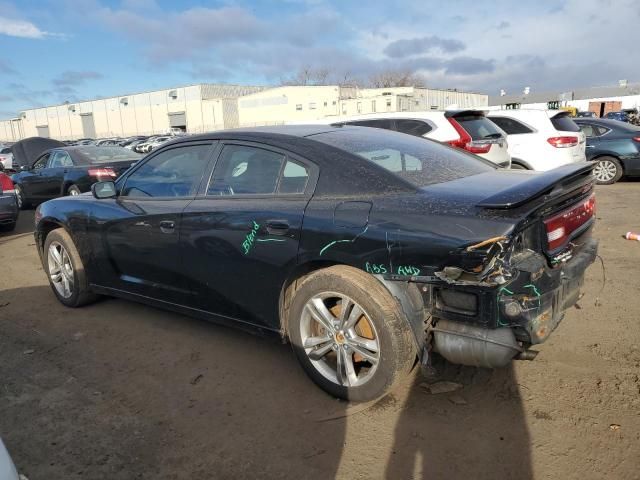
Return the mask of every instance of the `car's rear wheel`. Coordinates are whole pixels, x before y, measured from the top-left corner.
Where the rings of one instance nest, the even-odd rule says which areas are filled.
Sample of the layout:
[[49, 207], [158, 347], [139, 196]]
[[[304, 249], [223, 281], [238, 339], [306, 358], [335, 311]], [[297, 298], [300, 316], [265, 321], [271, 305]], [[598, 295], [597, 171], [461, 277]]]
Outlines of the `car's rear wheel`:
[[17, 198], [17, 202], [19, 210], [20, 209], [25, 209], [29, 208], [30, 205], [26, 198], [23, 190], [17, 183], [14, 187]]
[[12, 222], [10, 223], [0, 224], [0, 232], [10, 232], [14, 230], [16, 226], [16, 222]]
[[303, 368], [315, 383], [333, 396], [354, 401], [367, 401], [379, 398], [393, 389], [410, 371], [415, 362], [416, 354], [411, 331], [398, 303], [374, 277], [358, 269], [344, 266], [335, 266], [312, 273], [304, 279], [295, 292], [289, 312], [288, 324], [290, 341]]
[[597, 184], [612, 184], [618, 181], [623, 175], [623, 169], [618, 159], [608, 156], [597, 158], [593, 173]]
[[78, 307], [93, 301], [98, 297], [90, 291], [83, 263], [69, 234], [64, 229], [60, 228], [50, 232], [45, 239], [43, 254], [43, 265], [53, 292], [61, 303], [69, 307]]
[[81, 193], [80, 189], [75, 185], [71, 185], [68, 189], [67, 191], [68, 195], [73, 196], [80, 195]]

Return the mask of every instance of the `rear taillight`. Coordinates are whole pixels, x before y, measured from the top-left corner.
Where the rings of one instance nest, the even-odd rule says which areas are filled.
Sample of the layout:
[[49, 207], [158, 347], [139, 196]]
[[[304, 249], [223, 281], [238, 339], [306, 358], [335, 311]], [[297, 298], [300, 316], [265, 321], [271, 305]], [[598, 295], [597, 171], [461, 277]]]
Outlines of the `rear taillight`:
[[448, 120], [460, 137], [459, 139], [450, 141], [448, 142], [451, 146], [463, 149], [475, 154], [485, 154], [489, 152], [491, 148], [491, 143], [485, 142], [474, 142], [472, 138], [459, 122], [455, 120], [455, 118], [450, 117]]
[[637, 137], [633, 137], [633, 140], [640, 143], [640, 136], [635, 136]]
[[0, 192], [8, 193], [9, 192], [14, 190], [14, 185], [11, 179], [8, 175], [0, 173]]
[[115, 171], [111, 168], [90, 168], [88, 171], [88, 175], [92, 177], [102, 178], [105, 177], [115, 178], [117, 175]]
[[595, 213], [595, 194], [593, 194], [587, 200], [544, 220], [547, 236], [548, 250], [553, 251], [562, 246], [571, 238], [572, 234], [591, 219]]
[[547, 139], [547, 142], [556, 148], [565, 148], [577, 146], [579, 142], [579, 138], [575, 136], [562, 136], [558, 137], [552, 137]]

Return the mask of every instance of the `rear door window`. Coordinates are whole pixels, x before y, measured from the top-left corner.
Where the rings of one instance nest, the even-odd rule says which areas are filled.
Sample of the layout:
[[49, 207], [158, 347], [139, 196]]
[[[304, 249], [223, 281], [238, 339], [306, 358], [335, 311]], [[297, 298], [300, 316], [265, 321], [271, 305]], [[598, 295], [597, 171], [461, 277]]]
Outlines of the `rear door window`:
[[489, 119], [497, 125], [509, 135], [513, 135], [533, 133], [533, 130], [524, 124], [517, 120], [507, 117], [493, 117], [493, 116]]
[[496, 138], [503, 136], [503, 132], [489, 119], [483, 116], [473, 115], [463, 115], [454, 117], [454, 118], [471, 137], [474, 140], [478, 140]]
[[396, 119], [396, 130], [399, 132], [416, 136], [422, 136], [431, 131], [433, 127], [428, 123], [423, 121], [412, 119]]
[[556, 130], [561, 131], [579, 132], [580, 130], [579, 126], [567, 115], [559, 115], [561, 116], [556, 116], [550, 119], [553, 125]]
[[376, 119], [374, 120], [363, 120], [348, 122], [349, 125], [361, 126], [375, 128], [379, 128], [383, 129], [392, 130], [393, 128], [393, 119]]

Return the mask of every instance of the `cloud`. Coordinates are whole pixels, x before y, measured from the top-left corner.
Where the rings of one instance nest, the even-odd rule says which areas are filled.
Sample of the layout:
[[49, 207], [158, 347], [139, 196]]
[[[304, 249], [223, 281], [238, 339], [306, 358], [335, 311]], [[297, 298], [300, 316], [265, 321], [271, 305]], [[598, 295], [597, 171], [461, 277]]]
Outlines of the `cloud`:
[[0, 60], [0, 74], [11, 75], [15, 74], [18, 72], [13, 68], [6, 62], [2, 60]]
[[97, 72], [91, 71], [73, 71], [69, 70], [63, 72], [56, 77], [52, 79], [53, 85], [60, 87], [69, 87], [83, 84], [89, 80], [95, 80], [103, 78], [103, 75]]
[[483, 73], [493, 72], [495, 68], [495, 61], [492, 59], [485, 59], [463, 56], [452, 59], [446, 62], [446, 68], [445, 73], [452, 74], [458, 74], [469, 75]]
[[387, 56], [394, 58], [402, 58], [414, 55], [423, 54], [434, 49], [438, 49], [444, 53], [455, 53], [465, 49], [465, 44], [459, 40], [443, 38], [434, 35], [424, 37], [396, 40], [388, 44], [384, 51]]
[[511, 26], [510, 22], [506, 21], [502, 21], [495, 27], [499, 30], [502, 30], [507, 28]]
[[0, 34], [15, 37], [35, 39], [41, 39], [52, 34], [40, 29], [34, 24], [28, 21], [16, 19], [11, 19], [6, 17], [0, 16]]

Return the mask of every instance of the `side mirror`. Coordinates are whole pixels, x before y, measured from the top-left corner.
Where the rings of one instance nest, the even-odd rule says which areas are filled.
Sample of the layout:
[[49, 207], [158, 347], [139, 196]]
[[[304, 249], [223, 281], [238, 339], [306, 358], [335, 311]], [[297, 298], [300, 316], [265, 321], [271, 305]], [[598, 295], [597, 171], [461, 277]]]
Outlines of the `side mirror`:
[[29, 166], [27, 165], [21, 165], [19, 168], [20, 171], [26, 171], [30, 170]]
[[117, 196], [117, 191], [115, 185], [113, 181], [103, 181], [95, 183], [91, 186], [91, 190], [93, 195], [96, 199], [104, 199], [113, 198]]

